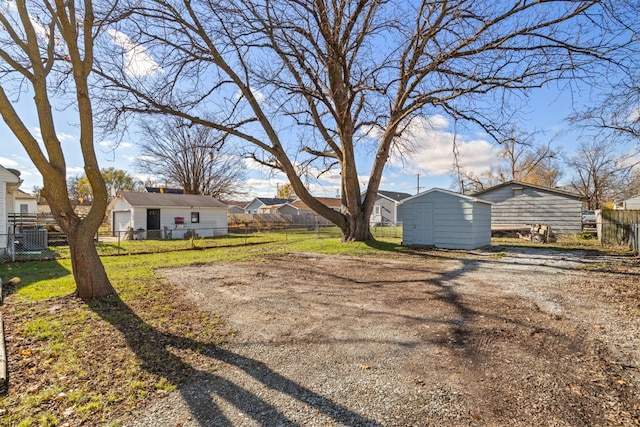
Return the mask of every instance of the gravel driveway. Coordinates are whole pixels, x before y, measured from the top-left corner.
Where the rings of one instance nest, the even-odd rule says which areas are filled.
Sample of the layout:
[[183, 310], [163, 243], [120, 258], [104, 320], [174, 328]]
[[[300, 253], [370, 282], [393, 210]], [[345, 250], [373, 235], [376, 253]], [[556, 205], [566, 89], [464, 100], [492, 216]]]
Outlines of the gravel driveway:
[[214, 350], [202, 350], [211, 363], [175, 391], [153, 403], [140, 414], [133, 426], [305, 426], [548, 425], [640, 425], [639, 395], [640, 323], [638, 300], [638, 268], [636, 260], [591, 256], [587, 253], [511, 248], [469, 252], [430, 251], [387, 259], [354, 258], [312, 254], [281, 255], [250, 262], [216, 263], [163, 271], [159, 273], [180, 286], [196, 305], [223, 317], [227, 325], [238, 331], [228, 344]]

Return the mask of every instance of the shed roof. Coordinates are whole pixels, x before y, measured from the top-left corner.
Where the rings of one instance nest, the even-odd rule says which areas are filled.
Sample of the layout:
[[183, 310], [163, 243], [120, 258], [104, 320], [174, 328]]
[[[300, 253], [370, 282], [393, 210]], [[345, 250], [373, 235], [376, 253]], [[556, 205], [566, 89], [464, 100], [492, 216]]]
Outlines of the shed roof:
[[210, 196], [163, 193], [126, 192], [123, 192], [117, 197], [120, 197], [128, 202], [132, 207], [196, 207], [200, 208], [213, 207], [227, 208], [225, 204]]
[[472, 196], [479, 196], [486, 193], [506, 186], [513, 185], [518, 185], [523, 187], [527, 187], [539, 190], [557, 194], [566, 196], [578, 199], [583, 199], [583, 196], [579, 195], [579, 194], [559, 189], [518, 181], [513, 180], [503, 183], [494, 186], [474, 193], [473, 192]]
[[400, 205], [407, 201], [430, 194], [436, 192], [445, 194], [460, 198], [468, 201], [493, 205], [493, 203], [479, 198], [458, 193], [448, 190], [440, 188], [432, 188], [416, 195], [405, 199], [400, 202]]

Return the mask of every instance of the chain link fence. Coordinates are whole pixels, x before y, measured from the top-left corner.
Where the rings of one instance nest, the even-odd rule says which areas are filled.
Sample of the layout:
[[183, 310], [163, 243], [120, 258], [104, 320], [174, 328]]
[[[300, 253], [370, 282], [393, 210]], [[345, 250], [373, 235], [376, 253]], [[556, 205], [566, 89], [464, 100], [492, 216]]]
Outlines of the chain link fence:
[[[137, 230], [119, 231], [103, 230], [94, 237], [95, 245], [99, 255], [103, 256], [132, 254], [155, 253], [248, 245], [309, 239], [340, 239], [341, 233], [336, 226], [313, 224], [275, 224], [270, 225], [262, 224], [238, 224], [225, 227], [208, 227], [154, 230]], [[17, 233], [0, 235], [0, 263], [35, 260], [46, 260], [60, 258], [68, 258], [70, 254], [66, 236], [62, 233], [38, 229]], [[375, 238], [402, 238], [402, 227], [380, 226], [371, 229]]]

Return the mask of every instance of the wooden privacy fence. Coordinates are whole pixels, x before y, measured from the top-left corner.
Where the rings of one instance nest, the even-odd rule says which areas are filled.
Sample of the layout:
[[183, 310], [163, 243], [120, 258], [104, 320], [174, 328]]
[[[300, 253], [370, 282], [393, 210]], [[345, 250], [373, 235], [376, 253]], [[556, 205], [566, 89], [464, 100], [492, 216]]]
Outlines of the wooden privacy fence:
[[640, 252], [640, 210], [615, 210], [603, 209], [601, 212], [601, 221], [599, 233], [600, 240], [602, 244], [606, 244], [629, 245], [632, 250], [636, 252]]

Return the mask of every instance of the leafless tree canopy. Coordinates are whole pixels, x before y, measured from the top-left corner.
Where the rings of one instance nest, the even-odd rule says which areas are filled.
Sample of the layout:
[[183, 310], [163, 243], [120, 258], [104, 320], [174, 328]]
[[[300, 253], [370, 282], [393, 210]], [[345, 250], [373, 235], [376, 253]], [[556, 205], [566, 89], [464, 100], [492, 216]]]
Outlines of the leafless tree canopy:
[[[346, 240], [370, 240], [368, 221], [385, 165], [392, 150], [403, 150], [398, 138], [414, 116], [438, 113], [473, 122], [500, 141], [502, 132], [509, 128], [510, 100], [552, 80], [581, 78], [594, 70], [594, 61], [607, 61], [626, 35], [609, 20], [608, 3], [598, 0], [568, 2], [559, 0], [498, 2], [486, 0], [386, 1], [345, 0], [332, 2], [296, 0], [251, 2], [152, 0], [128, 4], [127, 16], [116, 27], [131, 40], [119, 57], [103, 58], [98, 72], [110, 80], [110, 86], [128, 91], [126, 99], [120, 95], [116, 111], [172, 114], [247, 142], [247, 154], [260, 163], [285, 172], [297, 195], [310, 207], [342, 228]], [[304, 172], [320, 174], [334, 168], [340, 173], [345, 212], [341, 214], [323, 205], [308, 192], [299, 176]], [[143, 46], [163, 69], [150, 77], [120, 71], [134, 50]], [[363, 148], [375, 154], [364, 199], [361, 195], [358, 156]]]
[[524, 135], [513, 129], [509, 138], [500, 142], [499, 165], [477, 174], [461, 171], [459, 178], [463, 192], [471, 192], [480, 191], [495, 185], [513, 180], [555, 188], [562, 173], [561, 168], [559, 151], [553, 148], [552, 141], [541, 143], [535, 141], [535, 135]]
[[577, 126], [588, 129], [600, 139], [609, 139], [614, 138], [621, 142], [631, 142], [636, 145], [640, 139], [640, 36], [640, 3], [634, 0], [619, 0], [612, 12], [612, 17], [623, 24], [630, 39], [627, 55], [621, 60], [625, 67], [617, 67], [616, 72], [605, 75], [600, 75], [593, 83], [594, 90], [590, 97], [591, 102], [574, 114], [571, 118]]
[[574, 190], [585, 197], [588, 209], [599, 209], [605, 207], [606, 203], [614, 202], [618, 198], [632, 196], [628, 192], [634, 182], [634, 168], [640, 163], [631, 155], [619, 156], [614, 148], [615, 141], [594, 140], [590, 142], [583, 142], [578, 152], [567, 160], [567, 164], [574, 172], [576, 176], [571, 183]]
[[241, 186], [244, 175], [242, 159], [235, 155], [225, 146], [223, 138], [212, 128], [196, 125], [191, 127], [181, 118], [169, 117], [162, 120], [148, 120], [143, 122], [142, 129], [143, 138], [139, 147], [142, 154], [136, 159], [135, 164], [139, 171], [151, 174], [160, 179], [181, 186], [186, 194], [196, 194], [209, 195], [222, 200], [230, 199], [242, 193]]

